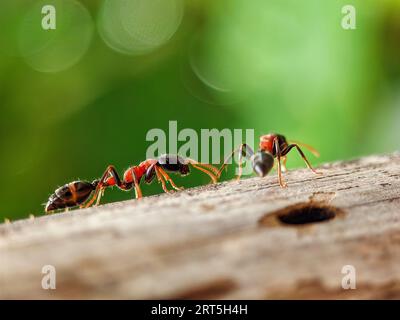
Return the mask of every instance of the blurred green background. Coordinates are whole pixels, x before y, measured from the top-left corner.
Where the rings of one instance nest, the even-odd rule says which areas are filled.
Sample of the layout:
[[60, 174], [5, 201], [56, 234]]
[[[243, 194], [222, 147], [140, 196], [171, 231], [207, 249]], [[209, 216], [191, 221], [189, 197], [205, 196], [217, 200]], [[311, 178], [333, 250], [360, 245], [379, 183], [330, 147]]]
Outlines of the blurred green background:
[[[322, 152], [319, 160], [309, 156], [312, 163], [352, 158], [362, 155], [399, 150], [400, 90], [400, 0], [351, 0], [221, 0], [217, 1], [205, 0], [1, 0], [0, 5], [0, 161], [1, 169], [0, 220], [6, 217], [13, 219], [43, 214], [43, 204], [56, 187], [75, 179], [91, 180], [101, 175], [108, 164], [114, 164], [121, 173], [129, 166], [144, 160], [147, 147], [152, 144], [145, 139], [147, 131], [153, 128], [167, 129], [169, 120], [178, 120], [178, 129], [192, 128], [200, 132], [200, 128], [254, 128], [257, 135], [273, 132], [285, 134], [288, 138], [309, 143]], [[41, 7], [46, 4], [56, 7], [56, 30], [43, 31]], [[341, 25], [343, 6], [348, 4], [356, 8], [356, 30], [344, 30]], [[187, 178], [176, 178], [176, 183], [187, 187], [207, 183], [209, 179], [198, 172]], [[125, 193], [115, 189], [107, 192], [103, 202], [133, 198], [133, 192]], [[159, 185], [143, 186], [143, 192], [147, 195], [162, 192]], [[289, 157], [289, 167], [304, 166], [298, 156]]]

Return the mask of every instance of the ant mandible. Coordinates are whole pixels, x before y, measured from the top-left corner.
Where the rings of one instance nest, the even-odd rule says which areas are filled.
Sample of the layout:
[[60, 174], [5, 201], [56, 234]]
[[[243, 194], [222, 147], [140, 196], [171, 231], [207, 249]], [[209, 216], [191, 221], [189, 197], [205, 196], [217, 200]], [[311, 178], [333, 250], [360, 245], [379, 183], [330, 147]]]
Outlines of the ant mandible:
[[212, 165], [201, 163], [189, 158], [185, 159], [179, 156], [165, 154], [156, 159], [148, 159], [135, 166], [130, 166], [124, 173], [122, 181], [113, 165], [109, 165], [101, 178], [92, 182], [80, 181], [75, 181], [67, 184], [57, 189], [54, 194], [50, 196], [47, 204], [45, 208], [46, 212], [73, 207], [80, 205], [81, 208], [91, 206], [97, 198], [96, 206], [100, 203], [100, 200], [104, 193], [105, 188], [116, 186], [120, 189], [126, 191], [135, 189], [136, 198], [141, 198], [142, 194], [140, 186], [141, 179], [143, 176], [146, 183], [150, 183], [156, 178], [161, 184], [165, 193], [170, 192], [165, 185], [168, 181], [175, 190], [182, 190], [182, 187], [177, 187], [166, 171], [172, 172], [184, 176], [189, 174], [190, 170], [189, 165], [209, 175], [213, 183], [217, 182], [218, 169]]
[[296, 148], [309, 169], [313, 171], [316, 175], [322, 173], [315, 171], [299, 146], [302, 146], [308, 149], [317, 157], [319, 156], [318, 151], [308, 145], [297, 142], [293, 142], [289, 143], [283, 135], [272, 133], [260, 136], [259, 149], [256, 153], [246, 144], [242, 144], [229, 155], [225, 160], [218, 173], [218, 177], [219, 177], [231, 158], [233, 157], [234, 153], [238, 151], [239, 157], [239, 168], [238, 179], [240, 179], [242, 172], [242, 161], [243, 157], [251, 161], [253, 170], [258, 176], [263, 177], [267, 175], [273, 167], [275, 159], [277, 159], [277, 167], [279, 184], [283, 188], [287, 187], [287, 185], [284, 181], [282, 175], [282, 171], [286, 172], [287, 171], [286, 167], [287, 155], [293, 148]]

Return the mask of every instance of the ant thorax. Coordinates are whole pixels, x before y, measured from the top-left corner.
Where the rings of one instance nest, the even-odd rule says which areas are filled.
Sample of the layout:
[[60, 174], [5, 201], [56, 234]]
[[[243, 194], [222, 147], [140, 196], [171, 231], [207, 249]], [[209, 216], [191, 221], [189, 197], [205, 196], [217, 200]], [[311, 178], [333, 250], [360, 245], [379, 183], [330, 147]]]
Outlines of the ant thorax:
[[271, 153], [273, 153], [274, 141], [277, 136], [276, 134], [268, 134], [260, 137], [259, 148], [260, 150], [267, 151]]

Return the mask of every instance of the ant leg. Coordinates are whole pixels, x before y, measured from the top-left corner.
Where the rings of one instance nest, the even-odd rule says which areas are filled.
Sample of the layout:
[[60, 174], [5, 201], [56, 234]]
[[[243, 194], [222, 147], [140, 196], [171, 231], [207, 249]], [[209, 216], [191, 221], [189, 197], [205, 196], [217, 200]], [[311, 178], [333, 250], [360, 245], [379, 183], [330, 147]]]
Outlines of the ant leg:
[[209, 175], [212, 180], [213, 183], [217, 183], [218, 177], [218, 169], [212, 165], [198, 162], [192, 159], [188, 158], [185, 160], [195, 168]]
[[292, 148], [296, 148], [299, 153], [300, 154], [302, 158], [305, 162], [308, 168], [316, 174], [321, 174], [323, 173], [319, 172], [314, 169], [313, 168], [304, 154], [300, 147], [296, 144], [291, 144], [285, 148], [282, 153], [284, 155], [288, 154]]
[[213, 173], [202, 167], [197, 164], [192, 163], [192, 166], [197, 169], [205, 173], [210, 176], [210, 179], [211, 177], [213, 183], [217, 183], [218, 177]]
[[248, 159], [249, 159], [254, 155], [254, 151], [246, 144], [241, 144], [240, 146], [231, 152], [231, 154], [226, 157], [223, 164], [218, 171], [217, 175], [219, 179], [222, 173], [222, 172], [227, 165], [231, 158], [233, 157], [234, 153], [239, 151], [239, 178], [240, 178], [242, 170], [241, 165], [242, 157], [245, 156], [247, 160]]
[[238, 151], [241, 147], [242, 149], [243, 144], [241, 144], [238, 148], [232, 151], [231, 154], [226, 157], [223, 164], [220, 168], [218, 172], [217, 177], [220, 178], [220, 175], [221, 177], [222, 172], [228, 164], [228, 163], [231, 159], [236, 151]]
[[276, 152], [277, 157], [278, 171], [278, 177], [279, 183], [282, 188], [286, 188], [287, 186], [287, 185], [284, 181], [282, 176], [281, 161], [281, 152], [279, 144], [278, 138], [275, 138], [274, 140], [274, 144]]
[[131, 173], [133, 178], [135, 193], [135, 198], [137, 199], [142, 198], [142, 192], [138, 181], [133, 167], [131, 169]]
[[199, 163], [195, 163], [199, 166], [205, 167], [207, 170], [211, 172], [215, 175], [217, 175], [219, 171], [216, 167], [210, 164], [209, 164], [198, 162]]
[[97, 198], [96, 205], [97, 207], [100, 203], [101, 198], [105, 195], [104, 194], [105, 188], [102, 188], [99, 193], [98, 197]]
[[166, 181], [168, 181], [175, 190], [179, 191], [184, 189], [185, 188], [181, 187], [176, 186], [172, 179], [170, 177], [165, 171], [165, 170], [160, 167], [159, 166], [159, 171]]
[[[239, 163], [239, 170], [238, 175], [236, 178], [237, 181], [239, 181], [241, 177], [242, 173], [242, 167], [243, 155], [246, 157], [250, 157], [254, 154], [253, 150], [249, 149], [251, 148], [246, 145], [248, 144], [241, 144], [239, 148], [239, 153], [238, 157]], [[246, 151], [243, 150], [243, 148], [246, 148]], [[249, 151], [251, 152], [248, 152]]]
[[245, 146], [245, 144], [241, 144], [238, 151], [239, 151], [238, 154], [239, 169], [238, 176], [236, 178], [237, 181], [239, 181], [241, 177], [242, 173], [242, 168], [243, 152], [243, 146]]
[[295, 144], [299, 146], [304, 147], [310, 151], [314, 156], [319, 157], [320, 155], [320, 154], [316, 149], [311, 146], [307, 144], [302, 143], [297, 141], [290, 140], [289, 143], [290, 144]]
[[161, 182], [163, 191], [166, 193], [170, 193], [171, 192], [167, 189], [165, 181], [164, 181], [163, 177], [159, 171], [159, 167], [155, 166], [154, 168], [158, 181]]
[[[108, 177], [111, 170], [116, 169], [111, 165], [107, 167], [107, 168], [99, 182], [96, 188], [92, 197], [84, 204], [79, 207], [83, 208], [87, 208], [91, 206], [96, 199], [98, 199], [99, 195], [102, 191], [104, 182]], [[97, 200], [98, 204], [100, 201], [101, 200]]]
[[98, 184], [96, 188], [92, 197], [83, 205], [81, 205], [81, 208], [86, 208], [91, 206], [96, 199], [98, 199], [96, 203], [100, 203], [100, 200], [104, 192], [104, 189], [108, 186], [103, 186], [106, 180], [109, 176], [110, 174], [115, 180], [116, 184], [120, 189], [124, 190], [128, 190], [130, 188], [123, 183], [119, 177], [117, 172], [114, 166], [110, 165], [109, 165], [105, 171]]
[[286, 165], [287, 161], [287, 157], [285, 156], [280, 157], [282, 158], [282, 172], [287, 172], [287, 168]]
[[104, 192], [103, 191], [102, 189], [97, 190], [97, 188], [94, 193], [90, 199], [84, 204], [80, 205], [80, 208], [87, 208], [91, 206], [97, 198], [96, 205], [98, 205], [99, 204], [101, 196], [100, 193]]
[[217, 175], [219, 171], [215, 166], [209, 164], [198, 162], [192, 159], [188, 158], [187, 157], [186, 161], [193, 165], [194, 164], [198, 166], [204, 167], [206, 169], [211, 172], [215, 175]]

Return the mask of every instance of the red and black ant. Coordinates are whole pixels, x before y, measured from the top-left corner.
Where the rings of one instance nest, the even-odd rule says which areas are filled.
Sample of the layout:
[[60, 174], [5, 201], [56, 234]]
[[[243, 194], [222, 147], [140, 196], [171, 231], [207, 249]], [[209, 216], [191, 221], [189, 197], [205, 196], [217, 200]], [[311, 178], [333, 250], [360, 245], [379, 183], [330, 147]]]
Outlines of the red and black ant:
[[225, 160], [218, 173], [218, 177], [220, 177], [221, 173], [235, 153], [238, 151], [239, 157], [239, 168], [238, 179], [240, 179], [242, 172], [242, 161], [243, 157], [251, 161], [253, 170], [258, 176], [263, 177], [267, 175], [274, 165], [275, 157], [277, 160], [277, 167], [279, 184], [283, 188], [287, 187], [287, 186], [282, 177], [282, 171], [287, 172], [286, 166], [287, 154], [294, 148], [296, 148], [309, 169], [317, 174], [321, 174], [313, 169], [300, 147], [300, 145], [310, 150], [317, 158], [319, 155], [318, 151], [308, 145], [297, 142], [288, 143], [286, 139], [283, 135], [271, 133], [260, 137], [259, 149], [256, 153], [246, 144], [242, 144], [229, 155]]
[[161, 156], [157, 159], [149, 159], [142, 162], [137, 166], [132, 166], [125, 171], [122, 181], [113, 165], [108, 166], [101, 179], [92, 181], [92, 183], [84, 181], [77, 181], [69, 183], [57, 189], [54, 194], [50, 196], [47, 204], [45, 208], [46, 213], [50, 211], [78, 206], [85, 208], [91, 206], [97, 198], [97, 206], [104, 192], [105, 188], [116, 186], [120, 189], [126, 191], [135, 189], [136, 198], [142, 198], [142, 193], [140, 187], [141, 178], [144, 177], [145, 183], [150, 183], [156, 178], [161, 184], [164, 192], [170, 192], [165, 185], [168, 181], [175, 190], [182, 190], [183, 188], [177, 187], [166, 171], [172, 172], [184, 176], [189, 174], [190, 170], [189, 165], [205, 173], [211, 177], [213, 183], [217, 182], [218, 169], [211, 165], [198, 162], [189, 158], [185, 159], [179, 156], [166, 154]]

